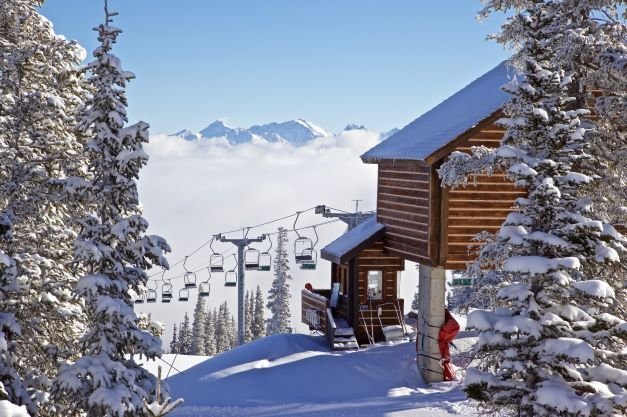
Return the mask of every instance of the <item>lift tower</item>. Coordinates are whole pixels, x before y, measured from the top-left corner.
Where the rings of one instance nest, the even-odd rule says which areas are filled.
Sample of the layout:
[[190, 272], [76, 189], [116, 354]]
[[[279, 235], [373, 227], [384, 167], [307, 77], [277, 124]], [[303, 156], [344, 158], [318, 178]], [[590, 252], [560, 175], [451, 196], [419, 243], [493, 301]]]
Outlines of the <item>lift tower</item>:
[[348, 225], [348, 231], [352, 230], [355, 227], [360, 224], [375, 213], [373, 212], [375, 211], [361, 212], [358, 209], [358, 204], [360, 200], [352, 200], [356, 202], [356, 208], [354, 213], [347, 212], [335, 209], [333, 210], [325, 205], [319, 205], [315, 207], [315, 214], [322, 214], [323, 217], [328, 218], [337, 218], [343, 222]]
[[245, 263], [244, 249], [249, 246], [250, 243], [257, 243], [267, 239], [265, 234], [255, 238], [248, 238], [246, 235], [244, 238], [236, 239], [227, 238], [221, 235], [217, 235], [216, 238], [222, 242], [226, 243], [230, 243], [236, 246], [238, 250], [238, 279], [237, 283], [238, 293], [238, 345], [244, 344], [245, 340], [245, 325], [246, 321], [245, 300]]

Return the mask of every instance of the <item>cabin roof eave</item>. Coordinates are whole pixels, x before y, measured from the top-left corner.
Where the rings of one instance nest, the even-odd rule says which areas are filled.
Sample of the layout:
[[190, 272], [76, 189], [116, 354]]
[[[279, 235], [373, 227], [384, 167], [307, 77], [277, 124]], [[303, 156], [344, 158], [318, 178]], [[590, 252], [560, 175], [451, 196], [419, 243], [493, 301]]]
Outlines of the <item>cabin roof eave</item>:
[[337, 264], [344, 264], [359, 253], [376, 242], [384, 238], [385, 234], [385, 226], [376, 221], [376, 215], [374, 215], [353, 229], [347, 232], [326, 246], [321, 251], [321, 258]]

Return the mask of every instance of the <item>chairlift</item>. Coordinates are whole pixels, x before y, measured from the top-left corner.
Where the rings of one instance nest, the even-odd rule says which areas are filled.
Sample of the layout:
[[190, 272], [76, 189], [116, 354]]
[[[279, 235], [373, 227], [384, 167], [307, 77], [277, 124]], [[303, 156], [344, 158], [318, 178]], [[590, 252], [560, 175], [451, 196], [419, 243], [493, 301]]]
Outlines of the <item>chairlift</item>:
[[260, 260], [260, 252], [256, 249], [250, 247], [244, 251], [244, 261], [246, 270], [259, 270]]
[[207, 269], [209, 273], [209, 276], [206, 281], [204, 281], [199, 284], [199, 288], [198, 293], [199, 297], [208, 297], [210, 294], [210, 284], [209, 282], [211, 278], [211, 267], [207, 268]]
[[295, 262], [298, 264], [303, 263], [301, 262], [311, 261], [312, 259], [311, 255], [313, 250], [313, 244], [312, 240], [306, 237], [300, 235], [300, 234], [296, 228], [296, 225], [301, 212], [297, 212], [293, 227], [293, 231], [297, 234], [298, 238], [294, 242], [294, 250]]
[[162, 303], [170, 303], [172, 298], [172, 294], [173, 286], [169, 280], [168, 279], [168, 283], [164, 282], [162, 285], [161, 295]]
[[264, 236], [267, 238], [269, 242], [269, 246], [265, 251], [260, 254], [259, 259], [259, 265], [258, 270], [261, 271], [270, 271], [271, 269], [272, 257], [270, 253], [270, 251], [272, 247], [272, 241], [269, 235]]
[[317, 252], [314, 250], [306, 250], [308, 251], [307, 255], [311, 256], [311, 260], [307, 261], [303, 261], [300, 265], [300, 269], [303, 270], [315, 270], [317, 265]]
[[[154, 284], [155, 282], [155, 287], [153, 288], [148, 288], [146, 294], [146, 302], [149, 303], [155, 303], [157, 300], [157, 293], [158, 285], [155, 279]], [[162, 272], [165, 273], [165, 270]]]
[[196, 275], [193, 271], [189, 271], [186, 266], [187, 259], [188, 257], [186, 256], [183, 263], [183, 267], [186, 271], [183, 278], [184, 278], [184, 287], [189, 289], [190, 288], [196, 288]]
[[227, 271], [225, 274], [225, 287], [236, 287], [237, 285], [237, 277], [238, 279], [237, 273], [235, 269], [237, 264], [237, 258], [233, 255], [232, 255], [235, 261], [235, 265], [234, 265], [232, 270]]
[[317, 265], [317, 252], [314, 248], [318, 242], [319, 239], [315, 225], [311, 228], [313, 228], [316, 238], [315, 242], [313, 244], [311, 249], [304, 249], [303, 254], [302, 252], [303, 257], [308, 258], [308, 260], [303, 260], [300, 264], [300, 270], [315, 270]]
[[210, 257], [210, 267], [209, 267], [211, 272], [224, 272], [224, 259], [223, 255], [214, 251], [212, 247], [213, 242], [218, 235], [214, 235], [210, 243], [210, 248], [212, 253]]
[[142, 304], [145, 302], [146, 292], [144, 291], [140, 291], [140, 293], [138, 293], [134, 301], [135, 304]]
[[179, 296], [178, 301], [182, 301], [184, 302], [188, 301], [189, 297], [189, 289], [187, 288], [181, 288], [179, 291]]

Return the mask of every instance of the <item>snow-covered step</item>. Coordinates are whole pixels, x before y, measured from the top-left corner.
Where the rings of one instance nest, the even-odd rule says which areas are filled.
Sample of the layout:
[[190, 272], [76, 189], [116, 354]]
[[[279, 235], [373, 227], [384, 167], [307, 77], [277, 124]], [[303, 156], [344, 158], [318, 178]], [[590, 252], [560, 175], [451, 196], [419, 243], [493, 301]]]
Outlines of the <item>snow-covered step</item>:
[[347, 337], [354, 336], [354, 331], [352, 327], [347, 327], [345, 328], [336, 328], [334, 332], [334, 336], [337, 337]]
[[334, 346], [334, 350], [341, 350], [358, 349], [358, 345], [356, 341], [355, 342], [341, 343], [334, 343], [333, 348]]

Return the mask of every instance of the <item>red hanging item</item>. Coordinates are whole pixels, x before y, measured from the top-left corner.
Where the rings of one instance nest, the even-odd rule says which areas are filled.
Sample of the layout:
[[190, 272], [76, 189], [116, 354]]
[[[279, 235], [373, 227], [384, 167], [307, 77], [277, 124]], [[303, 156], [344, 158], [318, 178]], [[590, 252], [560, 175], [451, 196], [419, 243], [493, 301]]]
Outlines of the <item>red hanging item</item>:
[[452, 364], [450, 362], [450, 356], [449, 345], [458, 333], [460, 329], [460, 325], [459, 324], [447, 309], [445, 309], [445, 318], [444, 323], [440, 329], [438, 337], [439, 348], [442, 358], [441, 362], [443, 370], [444, 381], [451, 381], [456, 380]]

